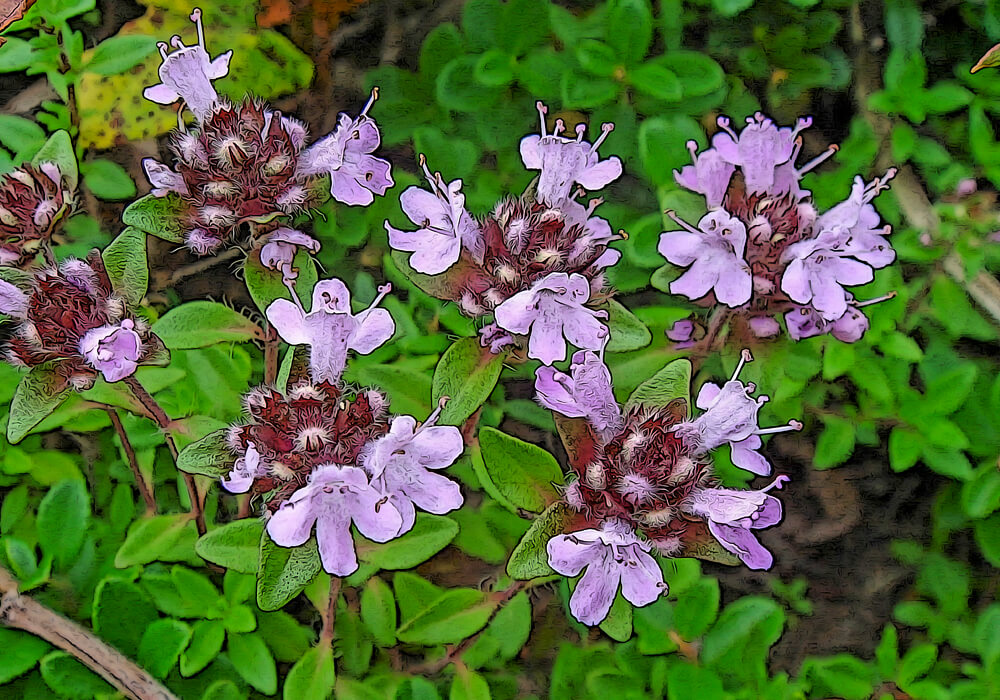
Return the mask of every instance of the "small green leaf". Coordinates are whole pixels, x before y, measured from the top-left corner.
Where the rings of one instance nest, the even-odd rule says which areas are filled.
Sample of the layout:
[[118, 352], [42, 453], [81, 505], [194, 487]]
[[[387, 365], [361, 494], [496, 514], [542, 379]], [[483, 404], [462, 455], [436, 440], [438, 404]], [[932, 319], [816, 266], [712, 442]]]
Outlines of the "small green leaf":
[[263, 525], [259, 519], [245, 518], [224, 525], [208, 532], [195, 543], [195, 550], [198, 555], [207, 560], [231, 570], [254, 575], [258, 569], [260, 543], [263, 532]]
[[202, 300], [197, 300], [175, 307], [169, 311], [152, 326], [152, 330], [164, 343], [170, 349], [190, 349], [206, 347], [221, 342], [243, 342], [251, 340], [263, 340], [263, 336], [257, 324], [224, 304]]
[[629, 72], [628, 76], [630, 81], [639, 91], [657, 99], [669, 102], [679, 101], [683, 95], [683, 90], [681, 82], [675, 74], [667, 68], [657, 63], [650, 62], [637, 67]]
[[335, 668], [332, 647], [328, 644], [323, 643], [310, 649], [292, 666], [286, 678], [283, 690], [283, 700], [324, 700], [330, 696], [333, 691], [336, 680]]
[[381, 569], [392, 570], [410, 569], [429, 559], [451, 542], [458, 533], [458, 525], [447, 517], [418, 512], [413, 528], [403, 535], [386, 543], [379, 544], [363, 542], [358, 544], [358, 555], [361, 560]]
[[33, 428], [57, 408], [69, 393], [66, 380], [53, 369], [55, 363], [46, 363], [32, 368], [21, 380], [16, 389], [11, 403], [7, 429], [7, 438], [10, 443], [20, 442]]
[[80, 168], [84, 183], [96, 197], [106, 200], [121, 200], [133, 198], [136, 193], [136, 186], [131, 177], [124, 168], [111, 160], [103, 159], [82, 162]]
[[186, 205], [178, 195], [172, 193], [161, 197], [147, 195], [129, 204], [122, 214], [122, 222], [127, 226], [133, 226], [146, 233], [174, 243], [183, 243], [183, 235], [186, 229]]
[[922, 452], [924, 443], [919, 434], [907, 428], [898, 426], [891, 429], [888, 442], [889, 463], [894, 472], [905, 471], [917, 463]]
[[195, 623], [192, 632], [188, 646], [180, 655], [180, 672], [182, 676], [187, 677], [197, 674], [211, 663], [219, 654], [225, 639], [225, 629], [223, 623], [218, 620], [202, 620]]
[[684, 663], [680, 663], [671, 667], [668, 673], [667, 679], [668, 700], [687, 700], [692, 697], [701, 700], [723, 700], [726, 696], [721, 679], [712, 671], [705, 668]]
[[36, 152], [44, 143], [46, 139], [46, 135], [43, 129], [33, 120], [11, 114], [2, 114], [0, 118], [0, 141], [4, 146], [15, 154]]
[[134, 307], [140, 304], [147, 291], [149, 274], [146, 247], [146, 234], [135, 227], [127, 227], [102, 251], [102, 258], [109, 278], [115, 293], [123, 299], [127, 306]]
[[391, 588], [379, 577], [373, 576], [366, 583], [361, 595], [360, 603], [362, 620], [379, 646], [388, 648], [396, 644], [397, 615], [395, 598]]
[[258, 634], [229, 634], [228, 641], [229, 657], [241, 677], [250, 685], [266, 695], [273, 695], [277, 690], [277, 672], [274, 659], [264, 642]]
[[226, 475], [231, 469], [236, 459], [229, 448], [226, 439], [227, 429], [220, 429], [188, 445], [181, 450], [177, 459], [177, 468], [190, 474], [199, 474], [216, 478]]
[[125, 568], [158, 560], [161, 556], [170, 552], [181, 541], [186, 532], [194, 532], [194, 523], [189, 513], [160, 515], [136, 521], [130, 527], [124, 542], [116, 554], [114, 562], [117, 568]]
[[562, 471], [554, 457], [541, 448], [522, 441], [489, 427], [485, 427], [480, 430], [479, 439], [484, 465], [495, 487], [514, 506], [538, 513], [560, 497], [552, 483], [563, 483]]
[[640, 61], [646, 54], [652, 40], [653, 30], [653, 13], [649, 0], [612, 0], [607, 4], [606, 25], [606, 38], [622, 61], [632, 64]]
[[546, 547], [549, 540], [553, 537], [564, 532], [572, 513], [568, 505], [564, 501], [560, 500], [551, 504], [543, 513], [533, 520], [531, 526], [514, 549], [507, 564], [506, 570], [508, 575], [517, 580], [525, 580], [555, 574], [549, 565]]
[[61, 651], [55, 651], [42, 658], [40, 665], [41, 675], [45, 682], [59, 697], [71, 700], [91, 700], [96, 697], [112, 695], [115, 691], [108, 683], [69, 654]]
[[453, 679], [449, 694], [449, 700], [491, 700], [492, 696], [487, 681], [480, 674], [460, 666]]
[[[243, 271], [246, 285], [254, 302], [262, 314], [266, 313], [267, 307], [278, 298], [290, 299], [290, 293], [283, 282], [281, 273], [264, 267], [259, 258], [259, 249], [249, 254], [245, 261]], [[295, 288], [298, 295], [307, 308], [310, 308], [312, 290], [318, 279], [315, 261], [306, 249], [300, 249], [293, 260], [293, 268], [298, 270]]]
[[686, 359], [679, 359], [671, 362], [651, 377], [638, 386], [629, 397], [626, 406], [627, 410], [639, 405], [655, 408], [664, 408], [673, 402], [678, 400], [683, 401], [684, 416], [690, 417], [690, 393], [692, 369], [692, 363]]
[[610, 333], [610, 339], [606, 347], [607, 352], [624, 352], [640, 349], [648, 345], [652, 339], [649, 329], [631, 312], [618, 302], [612, 299], [608, 301], [604, 308], [610, 313], [607, 323]]
[[688, 641], [693, 641], [702, 636], [715, 619], [719, 609], [720, 594], [718, 582], [715, 578], [701, 578], [697, 583], [680, 591], [674, 610], [674, 628], [681, 637]]
[[92, 611], [92, 623], [94, 631], [104, 640], [126, 655], [135, 657], [145, 630], [159, 617], [159, 613], [147, 594], [135, 584], [121, 579], [105, 578], [98, 584], [94, 594], [94, 601]]
[[141, 667], [148, 670], [155, 678], [164, 679], [177, 663], [181, 653], [188, 644], [192, 634], [191, 628], [186, 624], [180, 621], [171, 619], [161, 619], [152, 623], [146, 630], [140, 642], [138, 654], [138, 661]]
[[83, 483], [76, 479], [65, 479], [50, 489], [39, 505], [37, 520], [38, 536], [43, 552], [53, 557], [58, 565], [65, 567], [71, 563], [82, 545], [87, 531], [87, 524], [90, 514], [89, 498]]
[[486, 401], [496, 385], [503, 366], [504, 354], [495, 355], [481, 345], [478, 338], [465, 338], [457, 341], [449, 347], [440, 360], [433, 375], [432, 396], [435, 404], [445, 395], [450, 399], [443, 409], [438, 422], [445, 425], [460, 425]]
[[450, 589], [413, 617], [402, 624], [396, 633], [402, 642], [430, 645], [456, 643], [474, 634], [486, 625], [496, 604], [479, 591], [465, 588]]
[[60, 130], [53, 133], [37, 152], [32, 160], [32, 165], [38, 167], [43, 163], [50, 162], [56, 165], [70, 190], [75, 190], [79, 181], [79, 168], [72, 141], [68, 133], [64, 130]]
[[115, 75], [123, 73], [143, 62], [145, 58], [156, 52], [156, 42], [154, 38], [143, 35], [121, 35], [107, 38], [98, 44], [93, 51], [88, 62], [85, 66], [84, 70], [102, 75]]
[[0, 648], [3, 652], [0, 656], [0, 684], [5, 684], [32, 669], [51, 647], [46, 642], [35, 636], [21, 631], [0, 627]]
[[705, 664], [722, 668], [735, 667], [746, 660], [748, 656], [758, 657], [766, 655], [768, 648], [778, 640], [784, 627], [785, 616], [778, 604], [772, 600], [748, 595], [726, 606], [716, 623], [704, 638], [702, 659]]
[[631, 638], [633, 631], [633, 610], [631, 604], [627, 602], [619, 591], [614, 600], [607, 616], [600, 623], [599, 628], [613, 639], [620, 642], [626, 642]]
[[260, 563], [257, 575], [257, 603], [262, 610], [278, 610], [303, 590], [321, 570], [321, 564], [315, 538], [298, 547], [290, 548], [282, 547], [274, 543], [265, 531], [260, 539]]
[[825, 429], [817, 440], [814, 459], [814, 466], [819, 469], [825, 469], [842, 463], [848, 459], [853, 452], [855, 444], [855, 433], [856, 427], [853, 422], [834, 416], [824, 417]]
[[984, 557], [992, 566], [1000, 568], [1000, 514], [995, 514], [988, 518], [976, 521], [974, 527], [975, 539]]

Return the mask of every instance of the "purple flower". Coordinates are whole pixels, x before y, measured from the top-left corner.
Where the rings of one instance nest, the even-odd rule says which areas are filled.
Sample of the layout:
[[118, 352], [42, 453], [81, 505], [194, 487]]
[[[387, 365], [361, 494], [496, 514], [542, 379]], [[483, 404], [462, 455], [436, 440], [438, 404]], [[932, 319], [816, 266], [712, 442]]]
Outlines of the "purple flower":
[[[895, 251], [885, 237], [891, 230], [889, 226], [881, 226], [879, 215], [870, 202], [883, 190], [888, 189], [888, 182], [897, 172], [892, 168], [881, 178], [876, 178], [867, 185], [860, 176], [855, 178], [850, 197], [818, 217], [815, 228], [819, 233], [817, 237], [804, 243], [810, 243], [817, 249], [827, 249], [853, 257], [876, 269], [880, 269], [892, 263], [895, 258]], [[795, 248], [800, 257], [804, 249], [803, 242], [790, 246], [789, 251]]]
[[757, 338], [768, 338], [776, 336], [780, 331], [780, 326], [776, 320], [769, 316], [755, 316], [749, 319], [748, 324], [751, 331]]
[[[847, 310], [848, 295], [843, 286], [859, 285], [872, 281], [874, 274], [869, 265], [826, 249], [819, 249], [800, 257], [792, 258], [781, 277], [781, 289], [791, 299], [800, 304], [811, 304], [825, 320], [832, 321], [841, 317]], [[809, 249], [805, 248], [794, 251], [801, 243], [789, 247], [786, 254], [795, 254]]]
[[169, 167], [153, 158], [143, 158], [142, 166], [152, 187], [151, 193], [157, 197], [163, 197], [170, 193], [176, 193], [182, 195], [190, 195], [189, 189], [181, 174], [173, 171]]
[[431, 471], [451, 466], [464, 450], [464, 441], [458, 427], [435, 425], [446, 400], [442, 401], [435, 411], [419, 428], [412, 416], [398, 416], [393, 419], [389, 432], [368, 446], [361, 459], [364, 467], [371, 474], [372, 484], [384, 494], [400, 513], [402, 518], [401, 534], [411, 530], [415, 517], [415, 506], [433, 514], [442, 514], [459, 508], [464, 501], [458, 483]]
[[80, 339], [79, 350], [90, 365], [102, 373], [107, 382], [116, 382], [132, 375], [135, 371], [142, 353], [142, 341], [134, 329], [134, 322], [127, 318], [115, 325], [107, 325], [91, 329]]
[[753, 400], [749, 395], [757, 388], [752, 384], [745, 385], [737, 378], [745, 363], [751, 361], [752, 357], [748, 350], [744, 350], [732, 378], [721, 387], [708, 381], [701, 387], [695, 405], [704, 412], [696, 419], [679, 424], [673, 429], [675, 433], [695, 455], [701, 455], [725, 443], [730, 443], [732, 463], [737, 466], [759, 475], [768, 475], [772, 467], [758, 451], [762, 445], [760, 435], [802, 429], [802, 423], [793, 420], [786, 426], [762, 429], [758, 425], [758, 414], [760, 407], [770, 399], [765, 394]]
[[709, 213], [700, 220], [697, 230], [670, 212], [670, 216], [682, 226], [684, 230], [663, 232], [657, 250], [672, 264], [691, 267], [671, 283], [669, 291], [697, 300], [713, 290], [718, 301], [730, 307], [736, 307], [748, 302], [752, 293], [752, 275], [744, 257], [747, 240], [746, 228], [743, 223], [723, 210], [717, 210]]
[[378, 89], [375, 88], [360, 115], [354, 119], [343, 113], [339, 117], [338, 125], [332, 133], [318, 140], [300, 154], [296, 173], [301, 176], [328, 174], [331, 178], [331, 195], [337, 200], [346, 204], [367, 206], [374, 201], [374, 194], [383, 195], [394, 183], [389, 162], [370, 154], [380, 145], [380, 134], [375, 122], [366, 114], [378, 97]]
[[602, 524], [601, 529], [588, 529], [553, 537], [547, 544], [548, 564], [557, 572], [565, 576], [575, 576], [586, 569], [570, 599], [570, 610], [576, 619], [589, 626], [597, 625], [607, 616], [620, 586], [624, 598], [636, 606], [645, 606], [657, 600], [668, 589], [659, 566], [648, 552], [650, 546], [638, 538], [628, 525], [619, 520], [609, 519]]
[[758, 111], [746, 120], [747, 124], [738, 135], [730, 128], [730, 120], [725, 117], [719, 117], [718, 124], [725, 132], [713, 138], [713, 146], [719, 156], [727, 162], [740, 167], [749, 193], [771, 192], [776, 178], [775, 170], [780, 166], [791, 161], [797, 153], [796, 140], [799, 132], [811, 125], [812, 121], [809, 117], [799, 119], [795, 128], [780, 128]]
[[540, 102], [536, 102], [541, 121], [541, 135], [528, 135], [520, 141], [520, 152], [525, 168], [532, 170], [540, 170], [537, 192], [540, 200], [551, 206], [556, 206], [568, 199], [574, 183], [588, 190], [596, 190], [602, 188], [619, 177], [622, 172], [621, 162], [617, 157], [601, 160], [596, 150], [614, 128], [610, 123], [602, 125], [602, 134], [592, 145], [584, 140], [585, 125], [581, 124], [576, 127], [576, 139], [567, 138], [560, 135], [565, 129], [562, 119], [558, 119], [552, 134], [547, 134], [546, 123], [547, 108]]
[[416, 231], [403, 231], [395, 228], [385, 221], [390, 246], [397, 250], [413, 253], [408, 263], [418, 272], [430, 275], [437, 275], [448, 269], [459, 260], [463, 246], [470, 252], [477, 263], [482, 263], [485, 251], [485, 244], [478, 226], [465, 208], [465, 196], [461, 193], [462, 181], [458, 179], [446, 184], [440, 174], [432, 174], [427, 167], [425, 157], [420, 155], [420, 164], [430, 185], [430, 192], [415, 186], [408, 187], [400, 197], [401, 207], [409, 219], [420, 228]]
[[895, 297], [895, 291], [890, 294], [863, 302], [857, 302], [852, 297], [848, 297], [848, 307], [843, 316], [831, 322], [826, 320], [812, 307], [798, 307], [784, 314], [789, 334], [795, 341], [823, 334], [828, 332], [843, 342], [853, 343], [860, 339], [870, 326], [869, 320], [860, 309]]
[[494, 312], [497, 325], [514, 334], [529, 335], [528, 356], [549, 365], [566, 358], [566, 340], [581, 349], [600, 350], [608, 340], [608, 329], [599, 319], [607, 319], [607, 311], [597, 311], [583, 306], [590, 299], [590, 282], [581, 274], [552, 273], [532, 284], [532, 288], [517, 293], [500, 304]]
[[782, 474], [765, 488], [758, 491], [746, 491], [727, 489], [700, 489], [693, 492], [682, 507], [688, 513], [707, 518], [710, 531], [725, 549], [735, 554], [751, 569], [769, 569], [773, 563], [773, 556], [760, 543], [751, 531], [776, 525], [782, 518], [781, 501], [765, 493], [773, 488], [779, 489], [790, 479]]
[[151, 101], [164, 105], [171, 104], [181, 98], [199, 121], [203, 121], [212, 111], [219, 99], [211, 81], [227, 75], [232, 54], [231, 49], [212, 60], [206, 49], [201, 9], [195, 8], [190, 17], [197, 27], [198, 45], [185, 46], [178, 35], [171, 38], [171, 43], [176, 50], [169, 54], [167, 44], [163, 42], [157, 43], [163, 60], [159, 70], [160, 84], [148, 87], [144, 91], [144, 96]]
[[[692, 157], [693, 164], [684, 167], [679, 171], [674, 171], [675, 180], [683, 187], [705, 196], [708, 207], [715, 208], [722, 204], [731, 179], [736, 167], [724, 158], [715, 147], [708, 149], [699, 155], [697, 151], [697, 144], [694, 140], [686, 142], [687, 147]], [[725, 134], [716, 134], [713, 143], [721, 138], [730, 138]]]
[[0, 313], [19, 319], [25, 318], [27, 312], [29, 297], [26, 293], [16, 286], [4, 280], [0, 279]]
[[280, 227], [269, 236], [267, 242], [262, 247], [260, 253], [261, 262], [266, 268], [280, 271], [286, 284], [297, 278], [299, 272], [292, 266], [299, 247], [303, 247], [312, 253], [318, 253], [321, 244], [313, 238], [299, 231], [286, 227]]
[[254, 480], [264, 472], [260, 454], [257, 450], [255, 442], [249, 441], [244, 456], [238, 458], [229, 474], [221, 479], [222, 486], [231, 493], [246, 493], [250, 488]]
[[573, 355], [569, 376], [550, 366], [541, 366], [536, 372], [535, 387], [540, 405], [569, 417], [585, 417], [598, 432], [605, 443], [620, 432], [624, 422], [621, 411], [612, 392], [611, 375], [599, 354], [589, 351], [578, 351]]
[[675, 343], [682, 344], [685, 348], [692, 344], [695, 328], [694, 322], [689, 319], [682, 319], [674, 323], [665, 333], [666, 337]]
[[296, 491], [267, 521], [267, 532], [275, 543], [284, 547], [300, 546], [308, 540], [315, 524], [317, 542], [323, 567], [329, 574], [346, 577], [358, 569], [358, 563], [350, 528], [352, 520], [362, 535], [376, 542], [385, 542], [399, 536], [403, 520], [398, 510], [376, 489], [371, 486], [365, 472], [358, 467], [330, 464], [319, 466], [310, 476], [308, 484]]
[[319, 281], [313, 291], [311, 312], [306, 313], [292, 288], [293, 301], [279, 299], [271, 303], [266, 310], [266, 316], [284, 341], [292, 345], [310, 344], [310, 365], [312, 377], [315, 382], [327, 381], [334, 384], [339, 380], [345, 366], [348, 349], [368, 355], [389, 339], [396, 329], [389, 311], [375, 307], [391, 289], [391, 284], [378, 287], [379, 295], [369, 307], [355, 315], [351, 313], [350, 292], [339, 278]]

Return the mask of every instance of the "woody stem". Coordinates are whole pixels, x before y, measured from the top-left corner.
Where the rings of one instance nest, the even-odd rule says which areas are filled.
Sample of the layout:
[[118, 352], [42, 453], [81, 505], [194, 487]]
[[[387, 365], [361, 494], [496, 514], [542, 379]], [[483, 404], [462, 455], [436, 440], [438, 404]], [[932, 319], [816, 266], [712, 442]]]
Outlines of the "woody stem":
[[264, 383], [269, 386], [274, 386], [277, 380], [279, 365], [279, 338], [274, 328], [269, 324], [265, 324], [266, 328], [266, 338], [264, 342]]
[[[168, 448], [176, 465], [179, 452], [176, 446], [172, 432], [172, 422], [164, 410], [155, 399], [138, 381], [133, 375], [123, 380], [137, 398], [150, 413], [154, 421], [163, 433]], [[195, 520], [199, 535], [204, 535], [207, 531], [204, 515], [203, 505], [194, 477], [190, 474], [180, 471], [191, 503], [190, 511]]]
[[118, 436], [130, 467], [132, 471], [138, 488], [146, 505], [146, 515], [156, 514], [157, 508], [152, 484], [147, 483], [138, 463], [136, 453], [126, 432], [117, 409], [107, 407], [106, 411]]
[[342, 582], [339, 577], [332, 576], [330, 582], [329, 595], [325, 612], [322, 613], [323, 624], [320, 637], [321, 643], [331, 644], [334, 637], [336, 617], [336, 606], [339, 598]]

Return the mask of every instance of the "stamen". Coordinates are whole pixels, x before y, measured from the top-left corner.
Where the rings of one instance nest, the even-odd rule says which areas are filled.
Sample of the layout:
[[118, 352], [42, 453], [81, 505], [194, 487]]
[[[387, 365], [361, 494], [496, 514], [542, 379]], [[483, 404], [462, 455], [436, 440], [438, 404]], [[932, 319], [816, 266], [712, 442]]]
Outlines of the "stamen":
[[295, 282], [294, 278], [290, 278], [283, 274], [283, 283], [290, 292], [292, 300], [303, 314], [304, 315], [307, 313], [304, 308], [300, 299], [295, 290]]
[[575, 131], [577, 135], [577, 142], [579, 143], [583, 141], [584, 136], [586, 129], [586, 125], [582, 123], [578, 123], [575, 128]]
[[202, 13], [201, 9], [196, 7], [193, 10], [190, 16], [190, 20], [195, 23], [198, 37], [198, 43], [203, 49], [206, 48], [204, 30], [202, 20]]
[[439, 400], [436, 408], [428, 417], [417, 429], [414, 434], [417, 434], [425, 428], [435, 425], [445, 405], [450, 401], [450, 397], [446, 396], [442, 396]]
[[698, 145], [695, 140], [690, 140], [686, 142], [686, 147], [691, 155], [692, 162], [696, 164], [697, 162], [697, 153]]
[[424, 173], [425, 177], [430, 185], [433, 193], [438, 196], [444, 198], [444, 193], [439, 186], [438, 182], [427, 166], [427, 163], [425, 154], [421, 153], [418, 157], [419, 164]]
[[553, 131], [553, 136], [559, 136], [565, 129], [565, 124], [562, 118], [557, 118]]
[[738, 137], [731, 127], [731, 122], [729, 118], [724, 116], [717, 117], [717, 125], [735, 140], [738, 140]]
[[540, 120], [540, 133], [543, 138], [547, 136], [546, 117], [548, 109], [541, 101], [536, 101], [536, 108], [539, 114]]
[[592, 199], [588, 202], [587, 211], [588, 218], [594, 211], [594, 210], [604, 202], [604, 199], [599, 197]]
[[181, 49], [186, 48], [181, 39], [180, 35], [173, 35], [170, 40], [171, 45], [177, 49]]
[[824, 152], [814, 158], [797, 170], [798, 174], [802, 175], [812, 170], [839, 151], [839, 146], [836, 144], [831, 144]]
[[371, 108], [375, 101], [377, 101], [379, 97], [379, 87], [375, 85], [372, 89], [371, 94], [360, 114], [359, 117], [366, 116], [370, 108]]
[[599, 147], [613, 130], [615, 128], [614, 124], [609, 122], [610, 123], [604, 123], [601, 128], [602, 132], [600, 136], [595, 141], [591, 146], [590, 153], [595, 153]]
[[862, 302], [854, 302], [853, 305], [857, 308], [861, 308], [886, 301], [896, 297], [898, 292], [893, 291], [883, 296], [875, 298]]
[[730, 381], [736, 381], [737, 378], [745, 364], [753, 361], [753, 357], [749, 349], [742, 349], [740, 360], [734, 372]]
[[766, 492], [772, 489], [772, 488], [780, 490], [785, 482], [790, 482], [790, 477], [783, 475], [778, 475], [769, 485], [759, 491]]
[[793, 130], [793, 136], [797, 135], [803, 130], [811, 127], [813, 120], [811, 116], [806, 116], [798, 119], [796, 125]]
[[159, 51], [162, 59], [166, 59], [168, 54], [168, 43], [161, 41], [156, 44]]
[[670, 218], [689, 232], [697, 234], [702, 234], [703, 232], [697, 229], [687, 222], [679, 217], [674, 210], [665, 210], [664, 213]]
[[392, 287], [391, 283], [386, 283], [388, 284], [382, 285], [377, 288], [378, 294], [375, 299], [365, 311], [369, 311], [377, 307], [384, 297], [392, 291]]
[[864, 203], [869, 202], [882, 191], [888, 189], [888, 182], [897, 174], [898, 170], [894, 167], [888, 169], [881, 178], [875, 177], [866, 187], [863, 198]]
[[768, 428], [759, 429], [755, 431], [755, 435], [763, 435], [794, 431], [801, 431], [803, 428], [803, 424], [799, 421], [791, 419], [787, 425]]

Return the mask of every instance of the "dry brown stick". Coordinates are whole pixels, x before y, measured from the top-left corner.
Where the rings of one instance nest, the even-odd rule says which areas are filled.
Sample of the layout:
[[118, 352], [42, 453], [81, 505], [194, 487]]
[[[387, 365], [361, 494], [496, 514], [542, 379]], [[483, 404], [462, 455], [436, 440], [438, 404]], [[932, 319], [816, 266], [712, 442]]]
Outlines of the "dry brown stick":
[[323, 623], [320, 638], [321, 643], [326, 644], [331, 644], [334, 637], [336, 618], [336, 605], [338, 601], [342, 584], [342, 580], [338, 577], [332, 575], [330, 583], [329, 593], [326, 610], [322, 613]]
[[178, 700], [175, 695], [160, 684], [148, 673], [86, 629], [34, 600], [18, 593], [16, 580], [0, 566], [0, 624], [35, 635], [68, 653], [99, 675], [130, 699], [137, 700]]
[[138, 488], [146, 504], [147, 514], [151, 515], [156, 513], [157, 507], [152, 484], [147, 483], [141, 471], [135, 450], [128, 437], [121, 420], [118, 410], [107, 406], [106, 411], [120, 440], [136, 482]]

